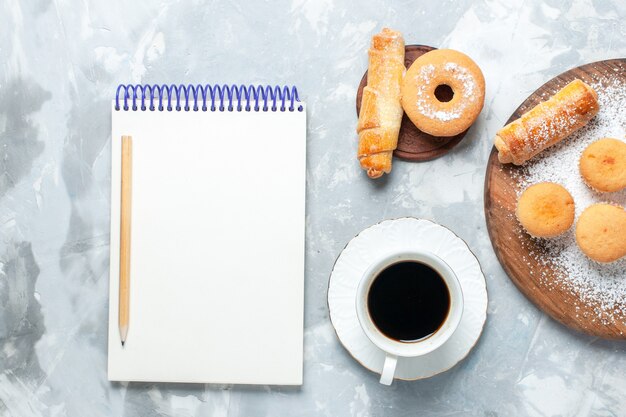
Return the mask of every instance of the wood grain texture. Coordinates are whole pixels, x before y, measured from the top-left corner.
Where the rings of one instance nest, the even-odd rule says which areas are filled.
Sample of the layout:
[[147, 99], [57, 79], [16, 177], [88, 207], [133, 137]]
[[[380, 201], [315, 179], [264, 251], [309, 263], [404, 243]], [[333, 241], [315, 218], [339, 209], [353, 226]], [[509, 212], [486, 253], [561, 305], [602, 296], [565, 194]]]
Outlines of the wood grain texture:
[[131, 234], [132, 191], [132, 137], [123, 135], [122, 140], [121, 171], [121, 201], [120, 224], [120, 260], [119, 283], [119, 298], [118, 323], [121, 341], [123, 345], [126, 339], [129, 325], [130, 278]]
[[[452, 137], [438, 137], [430, 135], [418, 129], [411, 121], [405, 113], [402, 119], [397, 148], [394, 152], [394, 156], [402, 159], [419, 162], [431, 160], [437, 158], [446, 154], [463, 139], [467, 131]], [[408, 68], [419, 56], [437, 48], [421, 45], [407, 45], [405, 48], [405, 67]], [[367, 84], [367, 71], [363, 76], [359, 85], [356, 98], [356, 106], [357, 118], [359, 114], [363, 89]]]
[[[486, 220], [490, 238], [495, 252], [506, 273], [521, 292], [539, 308], [556, 320], [573, 329], [603, 338], [626, 339], [626, 320], [621, 314], [615, 314], [611, 320], [599, 320], [596, 310], [597, 306], [590, 302], [585, 302], [576, 294], [558, 284], [553, 278], [564, 272], [538, 263], [530, 253], [541, 250], [537, 242], [521, 231], [521, 227], [515, 217], [515, 212], [519, 175], [521, 168], [511, 164], [501, 165], [497, 157], [497, 150], [493, 148], [487, 165], [484, 194]], [[508, 124], [539, 103], [546, 100], [571, 81], [577, 78], [589, 84], [597, 83], [605, 84], [608, 77], [618, 77], [626, 81], [626, 58], [592, 63], [568, 71], [550, 80], [534, 92], [519, 106], [506, 123]], [[577, 173], [577, 167], [572, 167], [572, 172]]]

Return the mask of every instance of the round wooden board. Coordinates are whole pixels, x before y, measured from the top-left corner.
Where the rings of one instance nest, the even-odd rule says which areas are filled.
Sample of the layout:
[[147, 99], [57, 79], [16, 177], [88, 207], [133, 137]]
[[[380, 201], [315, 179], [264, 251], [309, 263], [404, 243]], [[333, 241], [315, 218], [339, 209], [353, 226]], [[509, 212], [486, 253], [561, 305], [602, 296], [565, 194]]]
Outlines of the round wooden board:
[[[593, 304], [582, 301], [580, 297], [553, 281], [558, 271], [548, 266], [539, 264], [530, 253], [539, 250], [538, 244], [522, 231], [515, 217], [516, 193], [519, 179], [514, 175], [519, 168], [511, 164], [503, 165], [498, 162], [497, 151], [494, 146], [490, 155], [486, 172], [484, 196], [486, 220], [490, 238], [495, 252], [503, 268], [519, 290], [539, 308], [556, 320], [573, 329], [604, 338], [619, 339], [626, 339], [626, 319], [619, 314], [615, 314], [616, 320], [599, 320]], [[547, 99], [572, 80], [578, 78], [587, 83], [605, 83], [608, 76], [623, 79], [626, 85], [626, 58], [596, 62], [572, 69], [550, 80], [528, 97], [509, 118], [508, 124], [539, 103]], [[577, 167], [571, 167], [576, 173]]]
[[[417, 128], [405, 114], [402, 119], [397, 148], [394, 152], [394, 156], [402, 159], [419, 162], [431, 160], [437, 158], [446, 154], [463, 139], [467, 131], [452, 137], [436, 137], [423, 132]], [[420, 56], [437, 48], [421, 45], [407, 45], [405, 48], [405, 67], [409, 68], [412, 63]], [[363, 89], [367, 84], [367, 71], [363, 76], [359, 85], [356, 98], [356, 105], [357, 117], [359, 115]]]

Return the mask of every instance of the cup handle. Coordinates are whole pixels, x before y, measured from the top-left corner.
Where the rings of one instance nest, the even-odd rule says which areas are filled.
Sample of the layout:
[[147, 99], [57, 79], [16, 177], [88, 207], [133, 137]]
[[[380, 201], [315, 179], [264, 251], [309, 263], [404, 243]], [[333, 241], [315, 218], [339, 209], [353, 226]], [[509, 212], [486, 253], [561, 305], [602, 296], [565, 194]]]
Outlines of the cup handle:
[[380, 379], [381, 384], [389, 386], [393, 381], [397, 363], [397, 356], [389, 354], [386, 355]]

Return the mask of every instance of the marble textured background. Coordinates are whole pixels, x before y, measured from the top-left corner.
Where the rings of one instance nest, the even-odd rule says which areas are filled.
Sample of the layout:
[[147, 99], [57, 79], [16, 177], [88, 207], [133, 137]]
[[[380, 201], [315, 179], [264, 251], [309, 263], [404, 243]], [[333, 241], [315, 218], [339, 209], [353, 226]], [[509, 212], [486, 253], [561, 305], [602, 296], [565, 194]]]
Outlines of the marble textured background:
[[[0, 416], [315, 416], [626, 416], [626, 343], [606, 341], [570, 332], [534, 308], [512, 285], [495, 259], [485, 228], [482, 195], [485, 165], [494, 133], [527, 95], [549, 78], [573, 66], [597, 60], [626, 56], [626, 5], [622, 0], [442, 1], [402, 1], [294, 0], [270, 2], [202, 1], [156, 1], [1, 0], [0, 5]], [[111, 384], [105, 379], [110, 165], [110, 101], [119, 82], [170, 82], [284, 83], [297, 85], [308, 104], [307, 243], [305, 335], [305, 383], [300, 389], [203, 385]], [[336, 256], [353, 234], [382, 219], [409, 215], [429, 218], [448, 226], [468, 242], [480, 260], [486, 275], [490, 298], [486, 328], [473, 353], [454, 369], [426, 381], [394, 383], [390, 388], [379, 385], [376, 376], [359, 366], [341, 347], [330, 324], [325, 297], [329, 273]], [[396, 163], [392, 175], [374, 183], [362, 174], [353, 155], [356, 147], [354, 99], [356, 86], [367, 64], [366, 51], [370, 36], [384, 25], [403, 31], [408, 42], [460, 49], [476, 59], [487, 79], [486, 108], [464, 141], [447, 157], [425, 164]]]

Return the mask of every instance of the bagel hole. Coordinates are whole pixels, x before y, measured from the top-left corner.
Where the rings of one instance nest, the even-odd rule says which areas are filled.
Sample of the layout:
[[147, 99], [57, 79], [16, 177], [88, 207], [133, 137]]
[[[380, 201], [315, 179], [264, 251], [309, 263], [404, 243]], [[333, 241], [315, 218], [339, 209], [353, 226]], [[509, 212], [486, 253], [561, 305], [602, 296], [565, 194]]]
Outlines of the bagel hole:
[[450, 86], [445, 84], [444, 84], [437, 86], [434, 92], [436, 98], [441, 102], [447, 102], [451, 101], [454, 96], [454, 92]]

